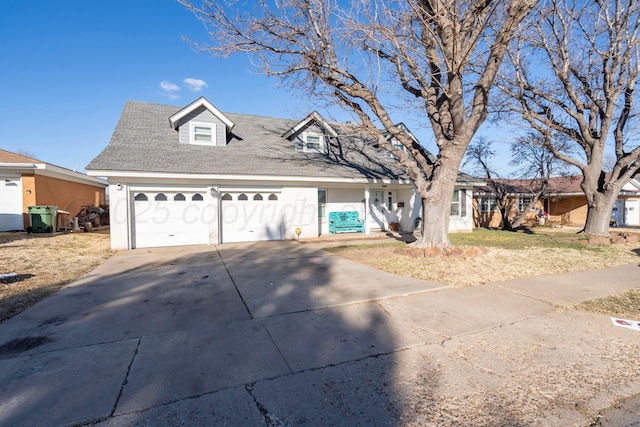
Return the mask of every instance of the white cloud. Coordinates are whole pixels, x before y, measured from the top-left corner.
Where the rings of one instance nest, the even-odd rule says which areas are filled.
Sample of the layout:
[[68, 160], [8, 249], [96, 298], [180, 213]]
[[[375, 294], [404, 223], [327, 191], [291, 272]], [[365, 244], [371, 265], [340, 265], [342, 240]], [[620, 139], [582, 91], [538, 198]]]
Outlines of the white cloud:
[[195, 92], [199, 92], [203, 90], [203, 88], [208, 87], [207, 83], [201, 79], [185, 78], [184, 83], [190, 90]]
[[180, 90], [179, 86], [168, 81], [164, 80], [159, 85], [161, 89], [168, 93], [175, 92]]
[[164, 95], [168, 97], [169, 99], [174, 100], [180, 98], [180, 96], [176, 93], [180, 91], [180, 87], [177, 85], [166, 80], [165, 80], [161, 82], [160, 81], [159, 87], [164, 91]]

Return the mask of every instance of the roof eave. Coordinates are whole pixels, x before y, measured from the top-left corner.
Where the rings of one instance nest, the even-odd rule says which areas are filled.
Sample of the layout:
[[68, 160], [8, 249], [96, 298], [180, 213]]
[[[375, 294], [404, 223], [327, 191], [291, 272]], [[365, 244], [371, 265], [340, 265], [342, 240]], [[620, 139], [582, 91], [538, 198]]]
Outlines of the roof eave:
[[169, 117], [169, 122], [174, 129], [177, 129], [181, 120], [189, 114], [201, 107], [203, 107], [209, 111], [224, 123], [227, 129], [227, 133], [231, 131], [235, 125], [234, 123], [204, 97], [201, 97]]

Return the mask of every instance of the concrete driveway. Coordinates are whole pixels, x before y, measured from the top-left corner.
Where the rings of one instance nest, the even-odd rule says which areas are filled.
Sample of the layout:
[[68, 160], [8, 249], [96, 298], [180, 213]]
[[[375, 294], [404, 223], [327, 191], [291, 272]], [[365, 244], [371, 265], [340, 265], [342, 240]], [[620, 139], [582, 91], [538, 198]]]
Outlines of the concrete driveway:
[[[522, 381], [545, 382], [541, 372], [519, 372], [523, 365], [554, 358], [558, 377], [585, 371], [577, 364], [586, 357], [604, 361], [587, 369], [596, 387], [579, 384], [572, 387], [582, 406], [579, 410], [568, 394], [567, 412], [560, 404], [540, 407], [543, 419], [585, 423], [614, 400], [640, 392], [640, 375], [635, 368], [635, 356], [640, 348], [640, 334], [612, 326], [609, 318], [560, 309], [556, 307], [640, 286], [637, 265], [589, 273], [587, 283], [578, 276], [555, 276], [463, 289], [450, 289], [439, 284], [390, 275], [296, 242], [261, 243], [122, 251], [88, 275], [0, 326], [0, 425], [286, 425], [387, 425], [462, 422], [469, 407], [486, 398], [486, 390], [491, 390], [503, 408], [481, 408], [483, 415], [512, 424], [527, 424], [532, 414], [495, 390], [523, 390]], [[455, 401], [461, 405], [454, 417]]]

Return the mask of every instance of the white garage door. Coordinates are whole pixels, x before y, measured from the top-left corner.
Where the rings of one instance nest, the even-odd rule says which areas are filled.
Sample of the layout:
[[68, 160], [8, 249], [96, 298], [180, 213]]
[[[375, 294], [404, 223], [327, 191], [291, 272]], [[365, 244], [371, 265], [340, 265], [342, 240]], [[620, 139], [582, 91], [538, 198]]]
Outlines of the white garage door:
[[225, 192], [222, 196], [222, 243], [273, 240], [282, 240], [282, 213], [280, 200], [280, 193], [274, 192]]
[[166, 191], [162, 192], [132, 192], [133, 206], [133, 247], [139, 248], [146, 247], [154, 247], [209, 244], [209, 224], [207, 218], [207, 210], [212, 209], [211, 205], [207, 208], [204, 198], [205, 192], [187, 192]]
[[6, 178], [0, 177], [0, 231], [24, 230], [23, 218], [21, 182], [20, 178]]

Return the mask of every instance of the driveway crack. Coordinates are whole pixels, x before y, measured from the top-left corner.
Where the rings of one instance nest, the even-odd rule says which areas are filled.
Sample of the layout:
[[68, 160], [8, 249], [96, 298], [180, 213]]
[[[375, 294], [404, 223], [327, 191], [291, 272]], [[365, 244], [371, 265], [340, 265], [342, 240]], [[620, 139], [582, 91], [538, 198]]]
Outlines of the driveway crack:
[[282, 421], [274, 415], [269, 412], [258, 400], [254, 393], [254, 389], [255, 383], [247, 384], [246, 383], [245, 388], [251, 397], [257, 408], [262, 415], [264, 419], [265, 423], [267, 427], [283, 427], [287, 426], [286, 422]]
[[128, 380], [132, 366], [136, 357], [138, 353], [142, 338], [138, 338], [137, 342], [136, 347], [133, 354], [128, 366], [117, 397], [115, 401], [111, 411], [108, 417], [112, 417], [114, 414], [121, 398], [125, 387], [128, 383]]

